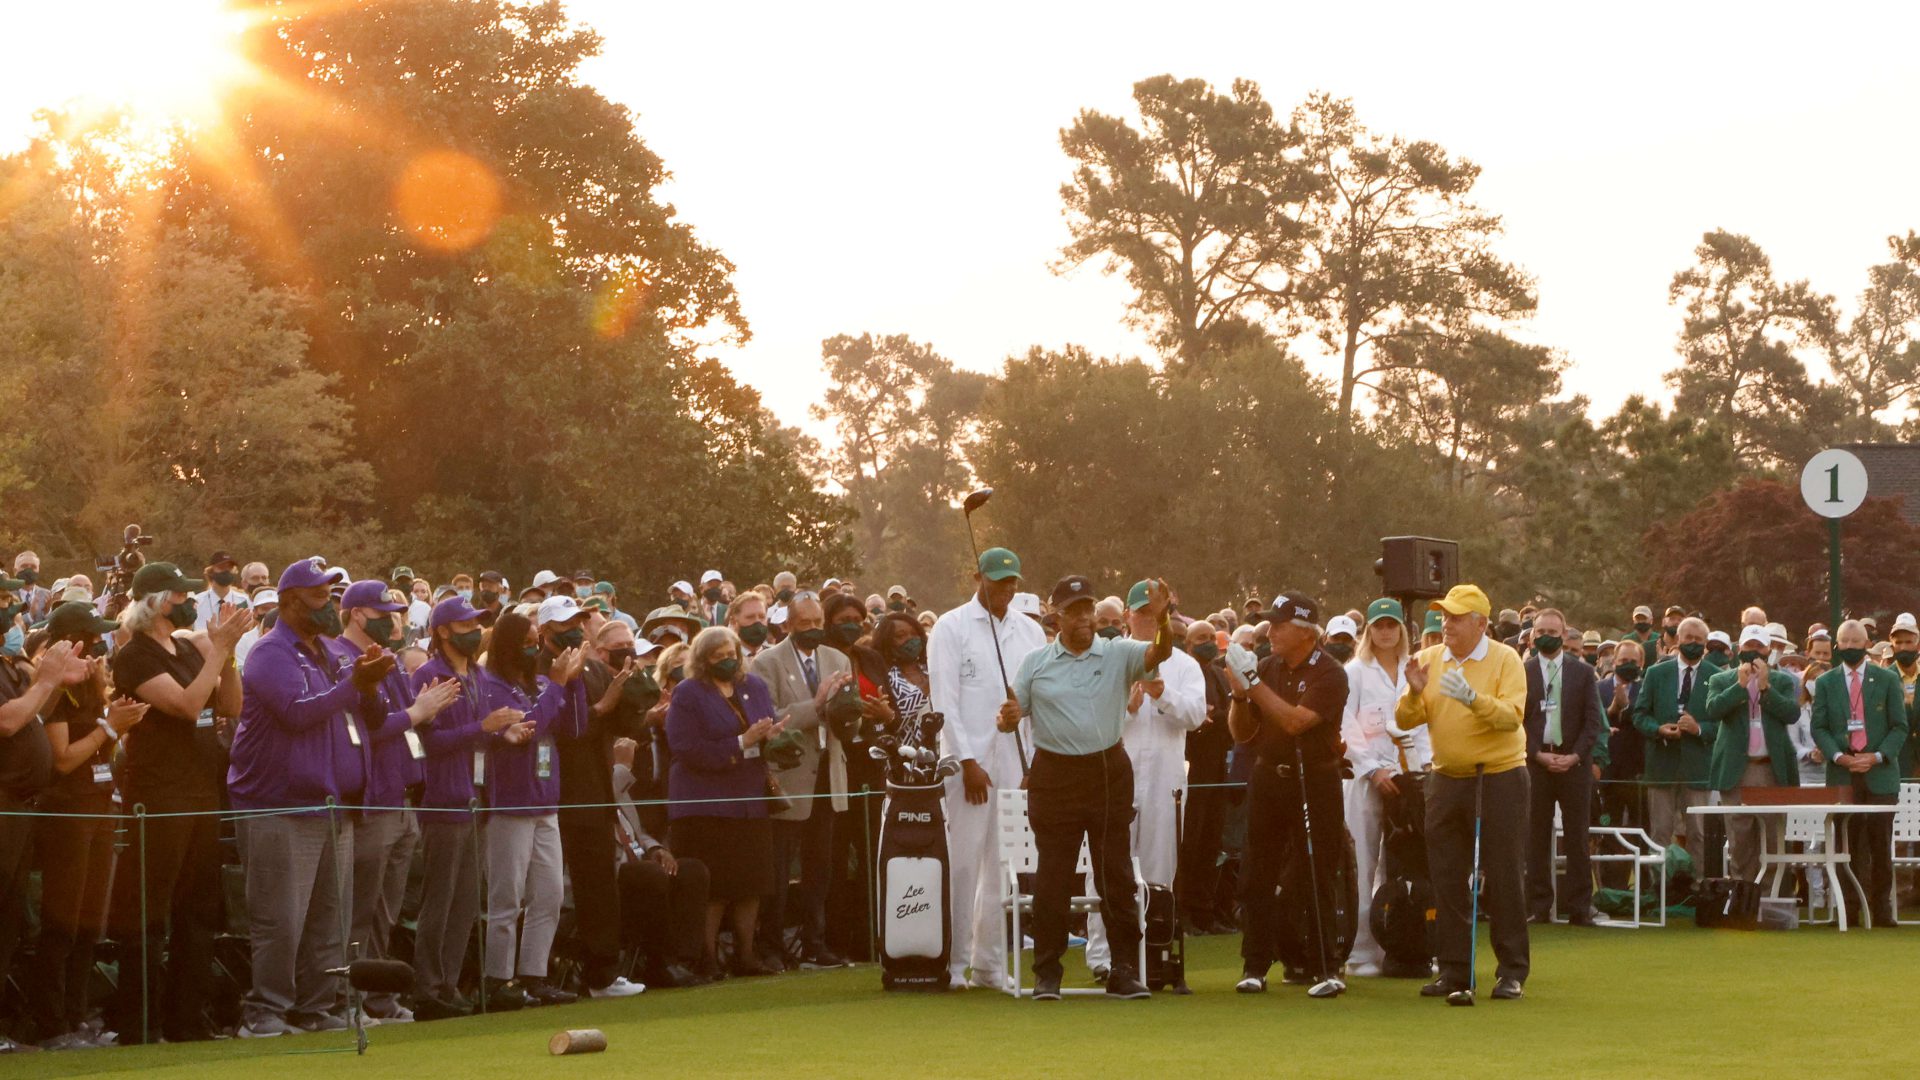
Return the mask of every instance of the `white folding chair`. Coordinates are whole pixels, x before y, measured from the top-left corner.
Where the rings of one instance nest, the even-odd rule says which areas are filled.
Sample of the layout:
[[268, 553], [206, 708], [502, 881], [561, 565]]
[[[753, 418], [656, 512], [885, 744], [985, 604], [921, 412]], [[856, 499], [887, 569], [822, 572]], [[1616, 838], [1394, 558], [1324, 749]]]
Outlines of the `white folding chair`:
[[[1836, 921], [1843, 932], [1847, 927], [1843, 881], [1838, 874], [1841, 866], [1850, 866], [1851, 855], [1837, 852], [1834, 815], [1820, 811], [1790, 811], [1785, 814], [1782, 852], [1762, 850], [1760, 878], [1764, 878], [1771, 866], [1773, 875], [1769, 890], [1769, 898], [1778, 898], [1788, 868], [1820, 867], [1825, 874], [1829, 908], [1826, 918], [1814, 919], [1815, 909], [1809, 900], [1807, 924]], [[1794, 843], [1800, 845], [1800, 850], [1789, 850]], [[1816, 844], [1821, 850], [1810, 850]]]
[[[1002, 990], [1014, 997], [1032, 996], [1032, 989], [1024, 985], [1022, 969], [1023, 922], [1032, 914], [1034, 896], [1021, 890], [1019, 875], [1038, 872], [1037, 849], [1029, 822], [1026, 790], [1000, 787], [997, 791], [999, 815], [998, 851], [1001, 868], [1001, 907], [1012, 916], [1010, 926], [1003, 919], [1003, 928], [1007, 933], [1008, 981]], [[1070, 911], [1084, 913], [1101, 912], [1101, 903], [1092, 884], [1091, 853], [1083, 840], [1076, 867], [1082, 890], [1070, 900]], [[1146, 968], [1145, 921], [1146, 885], [1136, 857], [1131, 862], [1140, 931], [1138, 971], [1143, 979]], [[1097, 995], [1106, 993], [1102, 988], [1063, 988], [1063, 995]]]
[[[1596, 926], [1636, 929], [1651, 925], [1666, 926], [1667, 884], [1665, 872], [1665, 849], [1641, 828], [1590, 826], [1589, 839], [1601, 841], [1601, 846], [1589, 856], [1597, 871], [1601, 864], [1626, 864], [1630, 866], [1633, 897], [1633, 915], [1629, 918], [1622, 919], [1603, 916], [1595, 922]], [[1558, 880], [1567, 863], [1560, 809], [1556, 804], [1553, 867], [1556, 885], [1551, 916], [1554, 922], [1564, 922], [1558, 907]], [[1643, 874], [1652, 872], [1658, 882], [1660, 901], [1657, 921], [1644, 920], [1641, 915], [1645, 884]]]
[[[1904, 782], [1899, 785], [1897, 809], [1893, 817], [1891, 865], [1895, 871], [1920, 867], [1920, 783]], [[1920, 925], [1920, 919], [1900, 919], [1898, 877], [1894, 880], [1892, 903], [1896, 925]], [[1902, 845], [1906, 845], [1906, 854], [1902, 854]]]

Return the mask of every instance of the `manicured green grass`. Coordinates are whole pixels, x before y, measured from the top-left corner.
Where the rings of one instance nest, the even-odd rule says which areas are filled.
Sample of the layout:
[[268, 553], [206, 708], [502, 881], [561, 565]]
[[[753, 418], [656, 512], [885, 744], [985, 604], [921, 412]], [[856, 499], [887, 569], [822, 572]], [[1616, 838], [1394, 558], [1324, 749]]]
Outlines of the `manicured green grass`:
[[[1907, 1043], [1920, 930], [1839, 934], [1822, 928], [1788, 933], [1709, 932], [1678, 924], [1664, 931], [1534, 929], [1534, 973], [1522, 1003], [1489, 1001], [1491, 952], [1482, 937], [1482, 999], [1469, 1010], [1417, 998], [1413, 981], [1356, 980], [1344, 999], [1317, 1002], [1277, 983], [1262, 997], [1235, 995], [1238, 938], [1202, 938], [1190, 945], [1192, 996], [1129, 1003], [1080, 998], [1041, 1005], [979, 990], [947, 995], [883, 994], [874, 967], [724, 983], [704, 988], [484, 1018], [374, 1029], [368, 1056], [314, 1051], [351, 1045], [349, 1035], [311, 1035], [274, 1040], [41, 1054], [0, 1059], [0, 1078], [138, 1073], [144, 1078], [406, 1077], [410, 1080], [475, 1077], [899, 1077], [1150, 1077], [1212, 1075], [1596, 1077], [1910, 1076], [1915, 1052]], [[557, 1029], [598, 1026], [611, 1040], [605, 1055], [551, 1059], [545, 1041]]]

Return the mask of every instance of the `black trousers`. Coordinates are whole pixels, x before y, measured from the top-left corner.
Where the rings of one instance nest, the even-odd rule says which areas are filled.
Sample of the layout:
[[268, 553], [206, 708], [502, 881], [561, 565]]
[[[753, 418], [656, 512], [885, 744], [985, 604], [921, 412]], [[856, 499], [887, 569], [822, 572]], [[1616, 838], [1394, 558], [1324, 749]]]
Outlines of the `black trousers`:
[[1530, 761], [1527, 767], [1530, 794], [1527, 893], [1530, 914], [1546, 917], [1553, 908], [1556, 886], [1553, 864], [1554, 806], [1560, 807], [1567, 865], [1564, 894], [1559, 909], [1567, 915], [1584, 916], [1591, 910], [1593, 889], [1589, 837], [1593, 782], [1590, 766], [1584, 762], [1558, 774]]
[[1286, 764], [1284, 777], [1273, 763], [1256, 763], [1248, 790], [1247, 844], [1241, 881], [1245, 922], [1241, 952], [1246, 970], [1264, 976], [1275, 960], [1318, 981], [1337, 973], [1345, 957], [1339, 947], [1332, 892], [1347, 839], [1340, 777], [1334, 769], [1308, 769], [1304, 797], [1312, 819], [1312, 856], [1310, 861], [1301, 783], [1294, 764]]
[[1079, 878], [1075, 871], [1083, 841], [1089, 849], [1094, 880], [1110, 942], [1114, 972], [1133, 970], [1140, 947], [1139, 902], [1135, 892], [1130, 849], [1130, 831], [1133, 815], [1133, 767], [1122, 745], [1117, 744], [1100, 753], [1072, 757], [1036, 748], [1028, 780], [1029, 816], [1037, 854], [1033, 911], [1036, 977], [1058, 980], [1066, 950], [1071, 903]]
[[[1895, 922], [1891, 896], [1893, 880], [1891, 856], [1892, 816], [1883, 814], [1853, 814], [1847, 820], [1849, 850], [1855, 875], [1866, 892], [1866, 904], [1875, 926], [1891, 927]], [[1851, 779], [1854, 803], [1866, 805], [1891, 805], [1897, 802], [1897, 795], [1878, 795], [1869, 791], [1862, 776], [1854, 775]], [[1828, 888], [1837, 888], [1836, 884], [1830, 883]]]
[[[95, 947], [104, 930], [108, 885], [112, 872], [114, 818], [110, 816], [43, 818], [39, 823], [37, 842], [42, 879], [41, 930], [33, 961], [37, 973], [35, 1002], [42, 1038], [71, 1032], [87, 1018], [89, 982], [95, 959]], [[112, 803], [105, 796], [90, 802], [72, 802], [46, 807], [60, 813], [112, 815]]]
[[[756, 935], [763, 947], [785, 953], [784, 931], [789, 920], [797, 923], [802, 953], [812, 952], [823, 944], [825, 921], [825, 900], [831, 873], [831, 847], [834, 815], [827, 799], [814, 799], [807, 819], [800, 821], [772, 821], [774, 872], [773, 892], [763, 900]], [[793, 883], [796, 859], [798, 863], [798, 887]]]
[[[1480, 908], [1490, 917], [1492, 942], [1498, 962], [1497, 977], [1526, 981], [1530, 966], [1524, 879], [1524, 850], [1529, 808], [1529, 777], [1525, 767], [1485, 775], [1480, 845], [1480, 868], [1483, 881]], [[1467, 984], [1477, 928], [1471, 923], [1471, 882], [1475, 836], [1475, 777], [1455, 778], [1436, 772], [1428, 777], [1426, 831], [1432, 886], [1435, 896], [1438, 959], [1442, 981]]]
[[[212, 982], [212, 943], [220, 925], [223, 894], [219, 846], [220, 820], [211, 813], [186, 816], [145, 818], [143, 845], [139, 820], [125, 819], [128, 844], [115, 865], [108, 926], [120, 949], [115, 993], [108, 1006], [108, 1025], [126, 1044], [142, 1038], [144, 1015], [147, 1037], [190, 1033], [203, 1024]], [[215, 810], [212, 806], [162, 806], [150, 812]], [[147, 975], [142, 984], [143, 942]], [[144, 863], [145, 891], [141, 889]]]
[[862, 796], [857, 787], [848, 794], [849, 809], [833, 815], [831, 850], [831, 872], [826, 905], [826, 942], [847, 958], [858, 961], [871, 961], [873, 938], [872, 917], [876, 883], [874, 871], [884, 800], [879, 793], [884, 787], [869, 787], [870, 794]]
[[616, 846], [613, 808], [560, 810], [559, 822], [563, 859], [572, 890], [574, 909], [574, 934], [582, 966], [582, 980], [589, 989], [604, 988], [618, 976], [621, 941], [621, 904], [616, 879]]
[[674, 964], [692, 967], [704, 952], [705, 911], [709, 895], [709, 870], [698, 858], [679, 858], [677, 873], [670, 875], [652, 859], [631, 860], [619, 866], [617, 878], [620, 903], [625, 916], [623, 923], [623, 945], [643, 957], [643, 970], [652, 973]]
[[1217, 904], [1221, 874], [1221, 843], [1226, 819], [1228, 790], [1223, 788], [1195, 788], [1189, 787], [1184, 814], [1184, 828], [1180, 839], [1177, 893], [1180, 910], [1193, 921], [1204, 927], [1230, 920], [1231, 900], [1223, 911]]
[[[0, 816], [0, 981], [10, 972], [13, 955], [24, 929], [27, 911], [34, 819], [23, 816]], [[0, 793], [0, 809], [14, 811], [25, 810], [24, 805]]]

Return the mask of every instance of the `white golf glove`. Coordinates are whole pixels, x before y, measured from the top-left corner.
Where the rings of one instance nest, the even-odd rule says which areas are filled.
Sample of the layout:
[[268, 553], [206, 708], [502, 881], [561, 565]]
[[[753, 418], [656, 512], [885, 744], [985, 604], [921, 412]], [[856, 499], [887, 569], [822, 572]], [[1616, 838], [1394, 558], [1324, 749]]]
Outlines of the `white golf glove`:
[[1246, 687], [1250, 688], [1258, 683], [1257, 673], [1258, 659], [1254, 652], [1239, 643], [1229, 644], [1225, 657], [1228, 666], [1239, 676], [1241, 681]]
[[1475, 692], [1462, 672], [1457, 669], [1449, 669], [1440, 679], [1440, 689], [1444, 695], [1465, 705], [1471, 706], [1476, 698]]

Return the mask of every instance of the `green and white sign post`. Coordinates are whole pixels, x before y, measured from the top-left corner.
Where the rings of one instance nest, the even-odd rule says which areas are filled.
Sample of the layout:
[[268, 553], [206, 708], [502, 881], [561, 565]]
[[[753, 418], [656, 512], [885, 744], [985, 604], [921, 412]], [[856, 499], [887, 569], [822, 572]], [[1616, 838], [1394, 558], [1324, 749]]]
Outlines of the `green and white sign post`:
[[1842, 618], [1843, 596], [1841, 543], [1841, 520], [1858, 509], [1868, 494], [1868, 476], [1864, 465], [1856, 455], [1844, 449], [1828, 449], [1814, 456], [1803, 469], [1800, 483], [1803, 500], [1817, 514], [1828, 519], [1830, 567], [1829, 580], [1830, 622], [1836, 629]]

